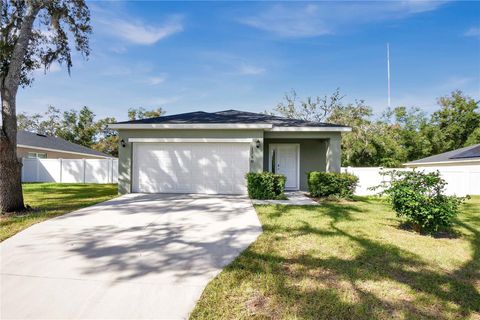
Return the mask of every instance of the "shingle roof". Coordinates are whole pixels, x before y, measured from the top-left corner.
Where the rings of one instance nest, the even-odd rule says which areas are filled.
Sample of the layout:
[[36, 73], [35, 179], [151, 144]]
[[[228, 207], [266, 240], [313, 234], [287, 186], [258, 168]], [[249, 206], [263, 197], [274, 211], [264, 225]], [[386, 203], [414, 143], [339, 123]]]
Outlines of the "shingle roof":
[[452, 162], [459, 161], [457, 162], [472, 160], [480, 160], [480, 144], [470, 146], [466, 147], [443, 153], [436, 155], [413, 161], [406, 163], [406, 165], [427, 163], [436, 162]]
[[121, 122], [118, 124], [158, 124], [162, 123], [167, 124], [272, 124], [279, 127], [347, 127], [345, 126], [328, 123], [306, 121], [297, 119], [292, 119], [265, 114], [240, 111], [236, 110], [224, 110], [226, 111], [212, 112], [205, 112], [201, 111], [151, 118]]
[[17, 133], [17, 145], [21, 145], [36, 148], [34, 147], [52, 149], [57, 150], [60, 152], [71, 152], [103, 157], [111, 157], [113, 156], [97, 151], [93, 150], [83, 146], [76, 144], [70, 142], [60, 138], [51, 136], [43, 135], [26, 131], [18, 130]]

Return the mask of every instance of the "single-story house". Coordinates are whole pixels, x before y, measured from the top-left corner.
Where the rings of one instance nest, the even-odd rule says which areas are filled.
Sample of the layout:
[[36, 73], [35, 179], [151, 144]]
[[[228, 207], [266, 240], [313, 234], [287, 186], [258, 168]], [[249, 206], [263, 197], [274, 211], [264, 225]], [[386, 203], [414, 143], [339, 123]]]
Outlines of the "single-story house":
[[286, 175], [286, 190], [307, 190], [307, 172], [315, 170], [333, 172], [339, 172], [341, 165], [341, 133], [351, 131], [349, 127], [333, 124], [312, 122], [257, 113], [245, 112], [234, 110], [228, 110], [217, 112], [193, 112], [110, 124], [110, 128], [118, 130], [120, 143], [119, 150], [119, 192], [123, 194], [132, 192], [165, 193], [246, 194], [245, 173], [250, 172], [270, 171]]
[[43, 158], [56, 159], [60, 158], [65, 159], [99, 159], [112, 158], [112, 156], [65, 140], [57, 137], [20, 130], [17, 130], [17, 156], [20, 158]]
[[447, 167], [450, 168], [460, 167], [474, 169], [472, 168], [480, 169], [480, 144], [476, 144], [470, 146], [439, 154], [421, 159], [409, 162], [404, 164], [404, 166], [412, 168]]

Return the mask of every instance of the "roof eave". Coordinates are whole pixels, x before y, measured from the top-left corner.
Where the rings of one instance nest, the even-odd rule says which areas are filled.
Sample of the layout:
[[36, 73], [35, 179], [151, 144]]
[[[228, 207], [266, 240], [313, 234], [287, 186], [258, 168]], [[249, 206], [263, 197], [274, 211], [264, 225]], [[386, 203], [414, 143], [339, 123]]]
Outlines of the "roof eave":
[[332, 126], [318, 127], [312, 127], [305, 126], [301, 127], [274, 127], [268, 131], [281, 132], [351, 132], [353, 128], [349, 127]]
[[351, 127], [335, 126], [311, 127], [307, 126], [287, 127], [275, 126], [272, 124], [231, 124], [227, 123], [205, 124], [169, 124], [161, 123], [157, 124], [133, 123], [128, 124], [122, 123], [118, 123], [116, 124], [110, 124], [109, 128], [118, 130], [129, 129], [127, 130], [136, 129], [161, 129], [161, 130], [178, 129], [186, 130], [203, 129], [261, 129], [269, 131], [284, 132], [298, 131], [311, 132], [351, 132]]
[[479, 162], [480, 164], [480, 159], [476, 158], [469, 158], [471, 159], [466, 158], [466, 159], [459, 160], [439, 161], [419, 162], [408, 162], [401, 165], [406, 166], [419, 166], [426, 165], [445, 164], [459, 164], [464, 163]]
[[139, 123], [135, 124], [123, 124], [120, 123], [116, 124], [110, 124], [108, 127], [112, 129], [165, 129], [184, 129], [188, 130], [195, 129], [268, 129], [272, 128], [272, 124], [224, 124], [220, 123], [214, 124], [168, 124], [164, 123], [152, 124]]
[[93, 157], [108, 158], [115, 158], [115, 157], [107, 155], [102, 155], [86, 153], [76, 152], [72, 151], [68, 151], [60, 149], [49, 148], [41, 147], [30, 145], [21, 144], [17, 144], [17, 147], [28, 148], [32, 149], [36, 149], [46, 151], [52, 151], [61, 153], [65, 153], [81, 155]]

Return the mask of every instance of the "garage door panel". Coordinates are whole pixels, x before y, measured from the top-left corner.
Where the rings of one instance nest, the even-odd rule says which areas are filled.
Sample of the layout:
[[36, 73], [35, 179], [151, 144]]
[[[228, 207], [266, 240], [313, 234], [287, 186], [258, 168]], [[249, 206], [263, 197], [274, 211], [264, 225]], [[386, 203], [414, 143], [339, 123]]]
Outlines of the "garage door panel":
[[133, 192], [162, 193], [173, 193], [246, 194], [245, 174], [249, 171], [249, 157], [250, 147], [248, 143], [134, 143], [133, 152], [133, 183], [132, 188]]

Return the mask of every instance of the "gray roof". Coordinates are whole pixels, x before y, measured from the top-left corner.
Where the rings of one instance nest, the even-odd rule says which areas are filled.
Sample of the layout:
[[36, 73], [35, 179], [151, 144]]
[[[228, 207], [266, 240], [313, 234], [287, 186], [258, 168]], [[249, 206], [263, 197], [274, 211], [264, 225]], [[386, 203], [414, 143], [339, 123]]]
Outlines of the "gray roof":
[[406, 165], [410, 165], [427, 163], [436, 162], [459, 162], [473, 160], [480, 160], [480, 144], [477, 144], [447, 152], [432, 156], [417, 160], [406, 163]]
[[52, 149], [61, 152], [69, 152], [85, 154], [94, 156], [107, 157], [111, 157], [113, 156], [97, 151], [93, 150], [89, 148], [76, 144], [57, 137], [44, 135], [30, 132], [26, 131], [18, 130], [17, 133], [17, 145], [21, 145], [30, 147], [35, 148], [35, 147], [42, 148]]
[[348, 127], [346, 126], [328, 123], [306, 121], [297, 119], [293, 119], [265, 114], [240, 111], [236, 110], [224, 110], [226, 111], [212, 112], [205, 112], [201, 111], [165, 116], [136, 120], [121, 122], [118, 124], [158, 124], [162, 123], [167, 124], [272, 124], [279, 127]]

